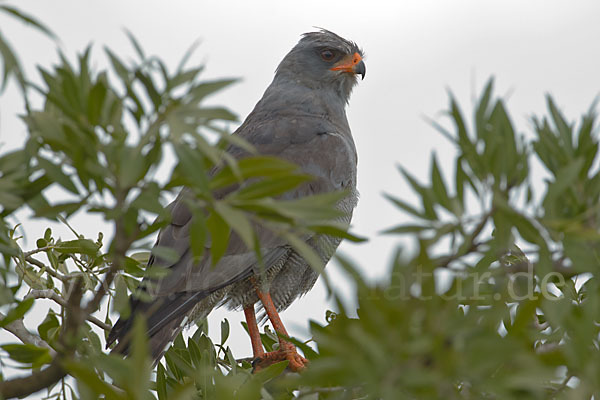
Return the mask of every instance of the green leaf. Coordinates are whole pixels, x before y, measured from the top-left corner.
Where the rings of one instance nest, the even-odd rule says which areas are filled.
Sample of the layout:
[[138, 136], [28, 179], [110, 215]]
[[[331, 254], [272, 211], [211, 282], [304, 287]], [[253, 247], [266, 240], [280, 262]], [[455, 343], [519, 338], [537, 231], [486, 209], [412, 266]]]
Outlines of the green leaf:
[[150, 74], [146, 74], [139, 69], [137, 69], [134, 74], [136, 78], [140, 81], [145, 89], [148, 96], [152, 102], [154, 106], [155, 110], [158, 110], [162, 103], [162, 98], [155, 85]]
[[407, 224], [404, 225], [399, 225], [395, 227], [384, 230], [382, 233], [387, 234], [412, 234], [419, 233], [426, 230], [433, 229], [426, 226]]
[[121, 317], [125, 319], [129, 318], [131, 311], [129, 298], [127, 290], [127, 285], [125, 281], [121, 275], [117, 275], [115, 279], [115, 292], [113, 304], [113, 311], [117, 311]]
[[[205, 127], [219, 134], [222, 142], [228, 143], [225, 145], [218, 142], [217, 146], [229, 147], [226, 145], [234, 146], [247, 152], [248, 154], [255, 155], [257, 154], [257, 149], [242, 137], [238, 135], [231, 134], [228, 130], [223, 129], [208, 122]], [[234, 163], [237, 168], [237, 160], [229, 154], [225, 153], [224, 157], [230, 156], [230, 159], [225, 158], [225, 160], [231, 168]], [[231, 160], [233, 162], [228, 162]]]
[[149, 389], [149, 381], [152, 361], [149, 354], [149, 348], [146, 325], [144, 316], [139, 314], [135, 316], [132, 333], [130, 360], [129, 385], [131, 393], [146, 393]]
[[165, 263], [168, 265], [172, 265], [178, 261], [182, 257], [175, 249], [168, 247], [160, 246], [156, 246], [152, 248], [151, 253], [157, 258], [161, 259], [161, 264]]
[[470, 184], [475, 194], [478, 194], [478, 191], [468, 174], [465, 171], [462, 163], [463, 159], [462, 155], [456, 158], [455, 171], [456, 198], [460, 207], [461, 215], [464, 211], [465, 205], [465, 197], [464, 195], [466, 183]]
[[421, 219], [425, 219], [425, 217], [423, 213], [417, 210], [412, 206], [405, 202], [405, 201], [391, 195], [384, 193], [384, 197], [390, 201], [394, 204], [399, 208], [403, 210], [412, 215]]
[[556, 106], [552, 98], [548, 94], [547, 99], [547, 105], [551, 115], [554, 123], [558, 131], [561, 145], [564, 151], [570, 156], [574, 153], [573, 144], [572, 127], [568, 125], [568, 124], [563, 116]]
[[77, 188], [70, 177], [63, 173], [62, 169], [62, 165], [58, 165], [40, 156], [37, 159], [39, 166], [45, 171], [49, 178], [67, 190], [76, 195], [80, 194]]
[[176, 71], [181, 72], [193, 54], [194, 52], [200, 44], [200, 40], [196, 39], [189, 47], [185, 52], [182, 58], [178, 64]]
[[47, 27], [32, 16], [21, 11], [11, 6], [5, 5], [0, 5], [0, 9], [16, 17], [26, 24], [30, 25], [37, 29], [51, 38], [56, 40], [57, 38], [55, 34]]
[[434, 208], [433, 199], [433, 191], [425, 187], [418, 183], [416, 179], [406, 170], [400, 166], [400, 170], [402, 174], [414, 191], [420, 195], [421, 197], [424, 213], [423, 211], [422, 217], [431, 220], [437, 220], [438, 218]]
[[205, 67], [201, 66], [199, 67], [193, 68], [189, 70], [180, 72], [174, 76], [165, 80], [167, 83], [166, 88], [167, 91], [171, 91], [184, 84], [192, 84], [196, 77]]
[[78, 239], [69, 241], [59, 242], [55, 245], [54, 249], [59, 252], [69, 254], [76, 253], [89, 255], [93, 256], [98, 254], [99, 249], [99, 245], [93, 241], [89, 239]]
[[193, 338], [188, 338], [188, 348], [190, 357], [192, 362], [194, 366], [198, 368], [202, 368], [202, 352], [200, 348], [196, 342]]
[[487, 124], [488, 115], [489, 110], [488, 110], [493, 89], [494, 85], [494, 79], [490, 78], [485, 86], [484, 90], [478, 102], [477, 103], [475, 115], [476, 128], [478, 136], [482, 138], [485, 137], [485, 133], [488, 129]]
[[305, 357], [310, 361], [319, 358], [319, 355], [315, 350], [305, 343], [295, 338], [291, 337], [290, 337], [286, 339], [288, 340], [303, 352]]
[[[285, 239], [304, 260], [318, 273], [322, 273], [324, 269], [325, 264], [321, 257], [317, 254], [313, 248], [306, 243], [306, 241], [293, 234], [287, 232], [282, 234]], [[324, 280], [327, 277], [323, 276]]]
[[24, 94], [26, 87], [26, 80], [21, 66], [18, 59], [9, 44], [0, 32], [0, 55], [2, 60], [3, 68], [2, 81], [0, 85], [0, 93], [3, 92], [6, 87], [9, 78], [14, 75], [14, 76], [22, 91]]
[[53, 310], [49, 310], [44, 320], [37, 328], [39, 334], [42, 339], [48, 343], [52, 342], [54, 337], [59, 331], [60, 325], [55, 313]]
[[131, 366], [130, 361], [122, 358], [115, 354], [109, 354], [99, 353], [90, 360], [90, 361], [96, 369], [105, 372], [113, 381], [117, 385], [121, 387], [126, 387], [131, 380], [130, 375]]
[[137, 147], [122, 145], [118, 151], [118, 160], [115, 160], [119, 166], [118, 177], [121, 187], [127, 188], [136, 186], [141, 179], [142, 181], [148, 170], [149, 166], [145, 159], [138, 151]]
[[238, 79], [225, 79], [221, 80], [217, 80], [209, 82], [205, 82], [197, 85], [189, 90], [188, 94], [192, 99], [193, 102], [199, 102], [207, 96], [216, 92], [238, 81]]
[[548, 185], [546, 195], [544, 201], [544, 207], [551, 208], [552, 203], [558, 199], [561, 195], [575, 183], [585, 161], [581, 158], [577, 158], [557, 171], [554, 182], [553, 182]]
[[311, 175], [285, 175], [284, 176], [270, 177], [244, 186], [233, 194], [234, 198], [247, 199], [258, 199], [266, 197], [275, 197], [283, 194], [297, 187], [302, 183], [310, 181], [314, 179]]
[[462, 114], [458, 105], [458, 104], [452, 95], [450, 95], [450, 114], [452, 117], [456, 127], [459, 140], [459, 144], [464, 153], [470, 152], [474, 149], [474, 145], [468, 135]]
[[53, 361], [48, 348], [37, 347], [37, 346], [30, 344], [7, 344], [0, 346], [2, 349], [8, 353], [10, 358], [18, 362], [25, 364], [31, 364], [32, 368], [38, 368]]
[[221, 339], [220, 344], [222, 345], [226, 343], [228, 336], [229, 338], [229, 333], [230, 329], [228, 320], [227, 319], [223, 319], [225, 320], [221, 321]]
[[471, 141], [460, 109], [454, 97], [450, 94], [450, 115], [454, 123], [457, 132], [459, 148], [463, 156], [476, 176], [483, 180], [486, 174], [489, 169], [477, 151], [476, 142]]
[[545, 242], [537, 227], [527, 218], [519, 213], [516, 212], [508, 214], [508, 219], [512, 222], [519, 232], [523, 239], [531, 243], [538, 244], [542, 244]]
[[196, 259], [200, 259], [204, 253], [206, 246], [207, 237], [208, 235], [207, 220], [202, 209], [198, 211], [193, 213], [192, 220], [190, 226], [190, 244], [193, 254]]
[[274, 201], [270, 198], [252, 201], [248, 201], [243, 205], [251, 210], [253, 206], [262, 207], [280, 215], [302, 223], [306, 225], [317, 225], [324, 222], [330, 222], [345, 215], [345, 212], [336, 207], [339, 201], [349, 194], [345, 191], [318, 194], [289, 200]]
[[432, 187], [435, 197], [439, 204], [453, 214], [457, 211], [453, 207], [451, 202], [441, 173], [438, 165], [436, 156], [434, 154], [432, 157], [431, 174]]
[[151, 252], [145, 251], [141, 252], [135, 253], [130, 256], [130, 257], [137, 262], [141, 264], [147, 264], [149, 259], [151, 255]]
[[108, 89], [105, 80], [106, 82], [107, 77], [105, 71], [98, 76], [97, 82], [92, 86], [88, 96], [87, 114], [89, 122], [94, 125], [100, 124], [100, 119], [108, 93]]
[[11, 193], [2, 188], [0, 192], [0, 203], [3, 207], [4, 210], [11, 209], [9, 210], [14, 210], [20, 207], [23, 203], [23, 199], [19, 196]]
[[[100, 378], [94, 369], [94, 366], [88, 364], [84, 361], [78, 361], [66, 360], [62, 363], [69, 373], [71, 375], [76, 379], [79, 385], [84, 385], [96, 395], [104, 395], [106, 399], [125, 400], [129, 398], [121, 391], [117, 391], [116, 388], [105, 381], [104, 376]], [[79, 390], [81, 393], [81, 386]]]
[[279, 362], [271, 365], [266, 368], [260, 370], [258, 373], [254, 374], [253, 379], [259, 380], [263, 384], [281, 375], [288, 365], [288, 361], [282, 361], [284, 362]]
[[[54, 219], [58, 218], [61, 214], [65, 214], [67, 217], [73, 214], [78, 211], [85, 202], [86, 201], [67, 202], [51, 205], [45, 203], [45, 199], [37, 203], [31, 200], [27, 203], [35, 212], [35, 217], [45, 217], [50, 219]], [[92, 249], [85, 248], [85, 250], [79, 248], [85, 255], [85, 251], [91, 251]], [[64, 248], [67, 252], [71, 251], [74, 252], [78, 252], [77, 250]]]
[[219, 201], [214, 204], [215, 210], [231, 229], [237, 233], [246, 245], [248, 249], [254, 249], [255, 234], [249, 219], [244, 212], [234, 208], [221, 201]]
[[238, 117], [230, 111], [225, 108], [221, 107], [210, 107], [206, 108], [199, 109], [194, 111], [194, 116], [199, 119], [212, 120], [219, 119], [217, 120], [236, 121]]
[[206, 222], [208, 230], [210, 233], [210, 248], [212, 264], [214, 266], [221, 258], [224, 255], [229, 243], [230, 232], [231, 232], [230, 228], [220, 215], [216, 213], [211, 213]]
[[90, 330], [88, 330], [85, 335], [91, 346], [95, 354], [103, 354], [103, 347], [99, 337], [98, 336], [94, 331]]
[[161, 196], [161, 188], [154, 182], [149, 182], [143, 186], [140, 190], [138, 195], [131, 203], [131, 207], [145, 210], [160, 216], [167, 216], [167, 214], [164, 205], [160, 202]]
[[34, 298], [28, 298], [18, 303], [16, 307], [12, 308], [0, 322], [0, 327], [4, 327], [14, 321], [22, 318], [32, 306], [34, 302]]
[[237, 161], [237, 168], [239, 175], [235, 173], [233, 169], [229, 168], [224, 168], [215, 174], [210, 183], [210, 186], [213, 190], [229, 186], [247, 179], [259, 177], [280, 176], [292, 173], [299, 170], [298, 166], [289, 162], [275, 157], [267, 156], [251, 156]]
[[184, 376], [193, 377], [196, 375], [196, 369], [184, 358], [176, 351], [168, 351], [165, 355], [167, 362], [171, 369], [176, 368], [178, 374], [182, 377]]
[[342, 224], [331, 223], [324, 225], [308, 225], [307, 228], [311, 231], [317, 233], [324, 234], [335, 237], [341, 238], [357, 243], [369, 241], [367, 238], [358, 236], [348, 232], [348, 225]]
[[122, 62], [109, 48], [105, 47], [104, 49], [108, 56], [114, 70], [124, 83], [128, 83], [130, 79], [129, 74], [129, 70]]
[[144, 61], [146, 57], [145, 56], [144, 52], [141, 46], [130, 30], [125, 29], [125, 32], [136, 52], [141, 61]]
[[161, 363], [158, 363], [157, 371], [156, 376], [156, 384], [158, 399], [161, 400], [168, 400], [167, 394], [166, 381], [166, 373], [165, 369]]
[[[205, 163], [201, 152], [196, 149], [192, 148], [187, 144], [183, 143], [174, 145], [174, 149], [178, 158], [179, 166], [178, 164], [177, 170], [195, 186], [204, 192], [208, 192], [208, 180], [206, 175], [202, 168]], [[209, 159], [215, 164], [219, 162], [219, 156], [217, 151], [212, 147], [212, 152], [208, 154]]]

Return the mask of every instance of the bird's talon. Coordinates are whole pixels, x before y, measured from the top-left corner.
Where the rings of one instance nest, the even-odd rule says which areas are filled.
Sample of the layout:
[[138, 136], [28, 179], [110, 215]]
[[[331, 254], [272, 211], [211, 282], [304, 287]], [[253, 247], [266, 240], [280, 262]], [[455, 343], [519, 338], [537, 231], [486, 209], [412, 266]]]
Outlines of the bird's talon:
[[251, 363], [252, 367], [252, 370], [254, 373], [257, 367], [263, 360], [263, 358], [261, 357], [256, 357]]
[[306, 368], [309, 362], [306, 358], [302, 357], [295, 349], [291, 350], [279, 350], [270, 352], [254, 359], [252, 363], [253, 368], [252, 372], [255, 373], [276, 363], [287, 360], [289, 362], [287, 368], [293, 372], [299, 372]]

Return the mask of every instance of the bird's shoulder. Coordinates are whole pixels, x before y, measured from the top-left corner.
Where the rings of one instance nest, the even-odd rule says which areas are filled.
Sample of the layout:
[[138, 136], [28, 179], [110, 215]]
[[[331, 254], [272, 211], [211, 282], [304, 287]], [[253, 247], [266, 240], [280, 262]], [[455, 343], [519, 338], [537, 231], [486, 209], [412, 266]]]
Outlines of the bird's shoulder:
[[[343, 127], [322, 115], [296, 113], [274, 113], [270, 115], [250, 115], [235, 133], [252, 145], [261, 155], [273, 155], [297, 164], [302, 170], [316, 178], [285, 194], [284, 198], [297, 198], [313, 194], [345, 189], [355, 184], [356, 172], [356, 155], [354, 145], [349, 132], [345, 132]], [[173, 269], [182, 269], [188, 272], [171, 274], [180, 277], [189, 275], [191, 266], [190, 260], [183, 262], [189, 255], [189, 242], [190, 228], [193, 215], [188, 206], [189, 201], [193, 201], [193, 195], [189, 189], [184, 188], [176, 199], [169, 207], [172, 216], [170, 224], [161, 230], [156, 245], [170, 248], [176, 251], [181, 259], [174, 264], [163, 261], [158, 263]], [[230, 278], [254, 263], [255, 257], [253, 250], [248, 250], [239, 237], [233, 234], [220, 266], [219, 279], [223, 280], [223, 274]], [[285, 247], [285, 242], [278, 236], [256, 226], [258, 236], [265, 254], [276, 253]], [[166, 287], [170, 288], [184, 286], [184, 282], [177, 278], [167, 278], [167, 282], [163, 282], [160, 292], [164, 292]], [[233, 146], [227, 151], [233, 156], [239, 159], [249, 155], [244, 149]], [[206, 268], [197, 268], [193, 274], [209, 274]], [[206, 245], [210, 247], [210, 241]]]
[[[311, 154], [318, 157], [326, 164], [332, 153], [337, 153], [337, 158], [344, 157], [352, 164], [356, 164], [356, 148], [347, 121], [337, 121], [330, 117], [328, 113], [303, 112], [298, 110], [276, 110], [269, 112], [252, 112], [246, 120], [234, 133], [256, 148], [258, 154], [278, 156], [302, 166], [308, 162], [313, 162]], [[237, 149], [231, 149], [234, 156], [241, 157], [243, 152]]]

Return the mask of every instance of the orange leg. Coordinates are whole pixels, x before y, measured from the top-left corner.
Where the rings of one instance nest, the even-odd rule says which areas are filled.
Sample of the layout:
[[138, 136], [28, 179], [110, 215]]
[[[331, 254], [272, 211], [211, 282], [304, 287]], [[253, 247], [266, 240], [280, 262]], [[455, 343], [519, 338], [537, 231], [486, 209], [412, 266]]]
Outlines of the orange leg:
[[248, 332], [251, 340], [253, 355], [254, 358], [262, 357], [265, 354], [262, 344], [254, 310], [254, 305], [243, 308], [248, 328]]
[[[289, 360], [288, 368], [294, 371], [303, 370], [308, 363], [308, 360], [298, 354], [294, 345], [280, 337], [279, 342], [279, 350], [263, 354], [255, 360], [255, 370], [259, 370], [277, 362]], [[269, 293], [264, 293], [257, 289], [257, 294], [263, 305], [268, 317], [272, 324], [275, 331], [280, 335], [289, 336], [281, 320]]]

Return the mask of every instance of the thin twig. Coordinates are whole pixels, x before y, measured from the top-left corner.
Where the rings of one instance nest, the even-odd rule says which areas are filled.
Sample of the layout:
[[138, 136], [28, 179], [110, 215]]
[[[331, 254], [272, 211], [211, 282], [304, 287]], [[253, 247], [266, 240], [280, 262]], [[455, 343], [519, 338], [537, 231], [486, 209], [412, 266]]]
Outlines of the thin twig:
[[[25, 298], [45, 299], [49, 299], [54, 301], [63, 307], [67, 307], [68, 305], [66, 300], [64, 299], [53, 290], [51, 289], [47, 289], [45, 290], [32, 290]], [[106, 331], [111, 331], [111, 326], [107, 324], [95, 317], [91, 315], [87, 315], [86, 319], [97, 326]]]
[[102, 300], [108, 292], [108, 289], [112, 283], [115, 277], [117, 272], [117, 268], [111, 267], [107, 273], [105, 277], [97, 291], [93, 299], [89, 301], [85, 308], [86, 313], [91, 313], [95, 312], [98, 308]]
[[[109, 269], [105, 276], [105, 277], [92, 300], [89, 301], [85, 307], [85, 310], [89, 315], [97, 310], [102, 300], [108, 292], [109, 289], [114, 280], [119, 269], [124, 263], [125, 255], [134, 238], [139, 234], [139, 226], [136, 226], [135, 232], [128, 235], [121, 221], [117, 221], [116, 224], [115, 235], [112, 242], [115, 247], [110, 249], [112, 254], [109, 264]], [[118, 199], [117, 200], [117, 206], [124, 201]]]
[[[566, 266], [561, 260], [557, 260], [553, 262], [552, 272], [556, 272], [563, 276], [563, 278], [568, 279], [578, 274], [575, 270], [576, 269]], [[532, 265], [527, 261], [515, 263], [508, 267], [508, 272], [512, 274], [521, 272], [533, 272], [536, 267], [535, 267], [538, 263]]]
[[69, 278], [55, 271], [51, 268], [43, 263], [37, 260], [31, 256], [25, 256], [25, 261], [42, 269], [50, 275], [60, 280], [65, 283], [69, 282]]
[[25, 252], [23, 252], [24, 257], [26, 258], [34, 254], [41, 252], [46, 252], [44, 251], [50, 250], [54, 248], [54, 246], [46, 246]]
[[477, 250], [481, 243], [476, 242], [477, 237], [481, 232], [487, 223], [489, 218], [492, 216], [495, 211], [493, 207], [492, 209], [483, 215], [481, 220], [470, 235], [467, 243], [469, 243], [467, 249], [450, 255], [438, 258], [437, 262], [437, 266], [443, 268], [447, 268], [449, 264], [458, 259], [464, 256]]

